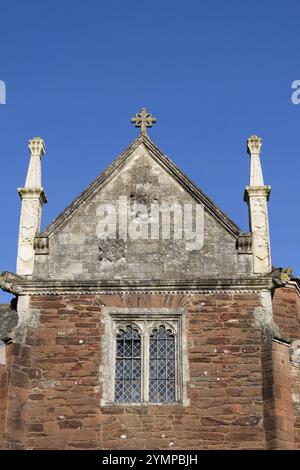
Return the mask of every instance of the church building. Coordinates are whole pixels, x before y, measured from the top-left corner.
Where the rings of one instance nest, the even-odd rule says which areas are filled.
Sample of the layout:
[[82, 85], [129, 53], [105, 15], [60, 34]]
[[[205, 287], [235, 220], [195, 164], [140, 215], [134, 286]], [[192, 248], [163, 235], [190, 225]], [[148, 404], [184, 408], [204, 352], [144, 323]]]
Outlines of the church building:
[[[272, 266], [268, 213], [269, 186], [264, 183], [260, 157], [263, 140], [254, 135], [247, 140], [250, 174], [244, 197], [249, 213], [249, 232], [244, 232], [152, 142], [146, 130], [157, 120], [144, 108], [131, 120], [140, 130], [138, 137], [44, 231], [40, 230], [43, 205], [47, 202], [41, 176], [42, 158], [46, 151], [44, 141], [38, 136], [29, 141], [30, 158], [25, 186], [18, 189], [21, 200], [21, 210], [16, 271], [0, 273], [0, 287], [14, 296], [11, 304], [0, 304], [0, 449], [263, 449], [300, 449], [300, 280], [294, 277], [291, 268]], [[248, 161], [241, 154], [241, 166]]]

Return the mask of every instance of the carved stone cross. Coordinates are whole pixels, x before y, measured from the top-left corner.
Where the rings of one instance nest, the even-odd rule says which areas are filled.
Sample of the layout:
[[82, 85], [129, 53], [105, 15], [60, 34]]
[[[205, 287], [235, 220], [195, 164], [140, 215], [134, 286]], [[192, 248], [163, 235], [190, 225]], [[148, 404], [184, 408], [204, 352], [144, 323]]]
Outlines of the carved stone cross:
[[135, 127], [140, 127], [141, 129], [141, 133], [146, 134], [147, 132], [147, 127], [152, 127], [152, 124], [157, 122], [157, 119], [153, 117], [151, 113], [150, 114], [144, 106], [141, 111], [138, 113], [136, 115], [133, 119], [132, 117], [130, 122], [135, 123]]

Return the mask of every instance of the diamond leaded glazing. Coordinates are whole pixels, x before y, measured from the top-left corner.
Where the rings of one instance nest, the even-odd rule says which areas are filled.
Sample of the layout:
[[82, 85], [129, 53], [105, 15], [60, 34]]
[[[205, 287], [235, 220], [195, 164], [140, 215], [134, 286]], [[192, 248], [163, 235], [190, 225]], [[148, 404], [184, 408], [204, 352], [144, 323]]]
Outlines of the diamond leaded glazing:
[[137, 402], [141, 401], [141, 338], [137, 330], [128, 325], [125, 330], [121, 331], [116, 338], [116, 361], [115, 384], [115, 402]]
[[160, 326], [159, 329], [153, 331], [150, 337], [150, 346], [149, 379], [149, 398], [150, 402], [170, 402], [175, 401], [175, 338], [171, 331], [167, 330], [164, 326]]

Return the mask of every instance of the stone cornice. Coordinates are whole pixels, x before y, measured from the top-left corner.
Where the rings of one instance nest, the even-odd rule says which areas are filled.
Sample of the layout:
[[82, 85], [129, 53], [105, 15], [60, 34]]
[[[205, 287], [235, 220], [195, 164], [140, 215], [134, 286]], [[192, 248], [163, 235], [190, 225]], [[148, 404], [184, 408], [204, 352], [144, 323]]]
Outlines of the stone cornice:
[[271, 187], [270, 185], [266, 185], [264, 186], [246, 186], [246, 188], [244, 194], [244, 201], [247, 202], [248, 202], [249, 197], [254, 196], [262, 196], [267, 197], [267, 201], [269, 198], [270, 193], [271, 189]]
[[286, 283], [284, 287], [288, 288], [292, 288], [295, 289], [299, 297], [300, 297], [300, 280], [296, 278], [292, 278]]
[[18, 192], [20, 196], [21, 199], [28, 198], [28, 199], [32, 199], [39, 198], [41, 203], [42, 204], [43, 204], [47, 203], [47, 199], [43, 188], [42, 187], [39, 187], [35, 188], [18, 188]]
[[20, 286], [22, 290], [22, 295], [57, 295], [80, 294], [127, 293], [125, 292], [140, 293], [181, 293], [198, 292], [202, 293], [227, 292], [236, 292], [240, 293], [247, 292], [258, 292], [265, 289], [273, 289], [273, 282], [271, 277], [264, 277], [262, 278], [234, 279], [212, 279], [189, 281], [170, 281], [166, 282], [156, 281], [145, 281], [141, 282], [125, 281], [62, 281], [23, 280]]

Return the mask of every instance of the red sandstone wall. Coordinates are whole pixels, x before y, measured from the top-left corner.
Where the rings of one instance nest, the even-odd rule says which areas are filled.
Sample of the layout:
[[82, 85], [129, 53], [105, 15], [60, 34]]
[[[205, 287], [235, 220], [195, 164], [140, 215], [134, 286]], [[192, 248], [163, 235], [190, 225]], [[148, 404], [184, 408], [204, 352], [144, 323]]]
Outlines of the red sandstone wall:
[[274, 408], [275, 440], [275, 448], [282, 449], [294, 449], [294, 428], [293, 409], [291, 383], [292, 385], [290, 358], [288, 345], [274, 341], [272, 347], [273, 378], [274, 380], [273, 390], [274, 396]]
[[6, 404], [6, 414], [4, 419], [4, 413], [2, 413], [2, 419], [0, 434], [0, 448], [15, 449], [23, 448], [26, 438], [28, 417], [27, 416], [27, 404], [29, 380], [33, 377], [33, 369], [30, 368], [30, 362], [28, 358], [30, 351], [28, 346], [16, 344], [10, 344], [6, 349], [7, 364], [5, 367], [6, 371], [2, 373], [3, 378], [2, 399], [2, 404]]
[[291, 375], [292, 379], [291, 383], [292, 397], [293, 406], [294, 426], [294, 448], [300, 450], [300, 377], [299, 364], [296, 365], [291, 365]]
[[[277, 447], [282, 448], [291, 448], [300, 449], [300, 368], [299, 363], [293, 363], [290, 359], [290, 354], [289, 347], [274, 343], [273, 353], [274, 369], [274, 384], [275, 408], [274, 412], [276, 419]], [[294, 340], [300, 340], [300, 298], [294, 286], [276, 289], [273, 301], [274, 321], [280, 329], [281, 334], [285, 336], [292, 344]]]
[[5, 436], [4, 438], [5, 422], [7, 402], [7, 393], [8, 375], [7, 366], [5, 365], [1, 365], [0, 363], [0, 449], [2, 449], [6, 447]]
[[[164, 449], [265, 448], [265, 434], [263, 424], [262, 377], [261, 354], [261, 332], [253, 323], [253, 312], [259, 301], [257, 294], [229, 295], [221, 294], [207, 295], [126, 294], [94, 296], [33, 297], [30, 306], [40, 312], [40, 323], [38, 327], [28, 332], [26, 343], [16, 354], [14, 371], [9, 399], [8, 446], [35, 449], [59, 448], [78, 449]], [[118, 406], [100, 407], [101, 385], [99, 378], [99, 367], [101, 359], [101, 337], [104, 329], [101, 323], [101, 305], [120, 307], [186, 307], [187, 313], [190, 378], [188, 389], [190, 405], [125, 407]]]
[[297, 291], [294, 287], [286, 287], [282, 288], [276, 289], [273, 300], [273, 307], [274, 321], [276, 324], [284, 334], [292, 339], [300, 339], [300, 297]]

